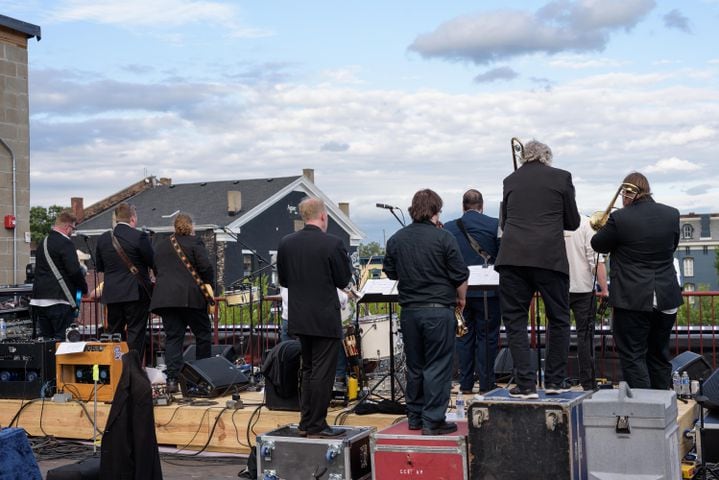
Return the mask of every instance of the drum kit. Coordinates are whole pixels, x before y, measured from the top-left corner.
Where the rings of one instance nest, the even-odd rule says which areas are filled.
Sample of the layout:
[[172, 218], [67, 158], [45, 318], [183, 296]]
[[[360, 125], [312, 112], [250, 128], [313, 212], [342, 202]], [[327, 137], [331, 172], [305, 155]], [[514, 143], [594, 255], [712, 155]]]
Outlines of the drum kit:
[[[356, 323], [346, 327], [344, 343], [344, 348], [350, 365], [356, 365], [361, 368], [361, 372], [369, 383], [373, 380], [378, 380], [383, 384], [375, 386], [377, 394], [391, 390], [384, 383], [388, 376], [394, 374], [400, 382], [404, 384], [404, 374], [405, 366], [403, 342], [399, 329], [398, 318], [394, 314], [390, 322], [390, 316], [386, 314], [360, 316]], [[392, 366], [390, 360], [393, 355], [394, 372], [390, 371]], [[356, 334], [359, 327], [359, 335]]]

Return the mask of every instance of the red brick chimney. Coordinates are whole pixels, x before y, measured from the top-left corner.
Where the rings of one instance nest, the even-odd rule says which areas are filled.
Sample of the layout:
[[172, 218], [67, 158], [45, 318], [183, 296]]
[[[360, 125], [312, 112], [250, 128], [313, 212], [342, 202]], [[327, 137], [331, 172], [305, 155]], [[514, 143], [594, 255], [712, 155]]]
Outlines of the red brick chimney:
[[76, 218], [78, 223], [82, 222], [84, 218], [84, 201], [83, 197], [71, 197], [71, 209]]

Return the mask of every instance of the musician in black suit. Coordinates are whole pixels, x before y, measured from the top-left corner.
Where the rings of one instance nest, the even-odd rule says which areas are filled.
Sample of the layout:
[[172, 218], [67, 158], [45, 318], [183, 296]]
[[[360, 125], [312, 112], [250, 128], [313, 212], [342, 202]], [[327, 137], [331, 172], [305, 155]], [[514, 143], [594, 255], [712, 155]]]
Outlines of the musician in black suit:
[[[35, 273], [32, 296], [30, 303], [38, 328], [38, 336], [50, 339], [64, 340], [66, 330], [72, 323], [76, 309], [76, 293], [79, 289], [85, 295], [88, 289], [85, 277], [85, 272], [80, 265], [74, 245], [69, 236], [75, 228], [77, 218], [68, 210], [58, 213], [51, 231], [39, 244], [36, 253]], [[53, 272], [45, 252], [45, 247], [62, 280], [67, 290], [62, 287], [61, 283]]]
[[680, 232], [678, 209], [654, 202], [647, 178], [640, 173], [634, 172], [627, 175], [622, 183], [633, 185], [636, 189], [625, 185], [622, 189], [623, 208], [612, 213], [605, 224], [591, 240], [592, 248], [603, 253], [610, 253], [609, 304], [614, 307], [613, 334], [618, 351], [624, 380], [633, 388], [669, 389], [671, 382], [671, 364], [669, 358], [669, 346], [671, 331], [676, 319], [677, 310], [683, 301], [673, 262], [673, 256], [678, 244]]
[[[172, 393], [177, 390], [177, 379], [183, 364], [183, 351], [186, 328], [190, 327], [196, 342], [196, 360], [209, 358], [211, 353], [212, 330], [207, 311], [207, 301], [194, 278], [181, 259], [170, 238], [166, 238], [157, 242], [155, 246], [154, 262], [157, 273], [156, 285], [152, 297], [150, 308], [152, 312], [161, 316], [166, 335], [165, 358], [168, 390]], [[214, 285], [214, 271], [206, 247], [200, 238], [195, 235], [193, 222], [191, 216], [185, 213], [179, 213], [174, 219], [175, 240], [203, 284]]]
[[[97, 271], [104, 272], [104, 284], [101, 296], [101, 302], [106, 304], [109, 329], [109, 333], [120, 333], [128, 343], [128, 348], [138, 351], [141, 359], [144, 355], [145, 333], [152, 288], [149, 273], [153, 266], [153, 249], [147, 234], [135, 228], [137, 224], [137, 214], [134, 206], [122, 202], [114, 210], [115, 225], [113, 230], [103, 233], [98, 240], [96, 250]], [[132, 273], [128, 264], [124, 260], [113, 244], [112, 238], [113, 234], [130, 263], [137, 271], [136, 275]]]
[[565, 382], [570, 336], [569, 289], [569, 269], [564, 240], [564, 230], [576, 230], [581, 222], [575, 200], [575, 193], [570, 172], [551, 167], [553, 155], [550, 147], [533, 139], [525, 145], [520, 168], [504, 179], [502, 218], [503, 235], [495, 267], [500, 275], [500, 297], [502, 315], [508, 335], [508, 341], [516, 373], [516, 387], [509, 391], [511, 396], [522, 398], [537, 398], [534, 372], [531, 367], [527, 330], [529, 306], [535, 291], [540, 291], [548, 319], [548, 329], [544, 376], [546, 394], [556, 394], [569, 390]]
[[305, 198], [299, 205], [299, 210], [305, 225], [303, 229], [284, 237], [278, 246], [277, 267], [280, 286], [288, 288], [288, 329], [290, 336], [297, 336], [301, 343], [302, 365], [302, 382], [300, 430], [310, 436], [333, 436], [342, 432], [330, 428], [326, 421], [327, 409], [330, 403], [342, 331], [340, 306], [336, 288], [346, 288], [351, 279], [351, 269], [346, 249], [341, 239], [326, 233], [329, 219], [323, 200], [315, 198]]

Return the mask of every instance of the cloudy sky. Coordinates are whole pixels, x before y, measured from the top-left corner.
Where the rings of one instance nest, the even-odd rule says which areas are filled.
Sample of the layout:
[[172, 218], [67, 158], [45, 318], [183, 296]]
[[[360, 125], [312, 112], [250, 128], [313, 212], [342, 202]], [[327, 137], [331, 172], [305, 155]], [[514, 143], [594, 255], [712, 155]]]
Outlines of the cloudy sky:
[[42, 26], [42, 41], [30, 40], [31, 170], [31, 205], [69, 204], [70, 196], [82, 196], [88, 205], [148, 175], [171, 177], [175, 183], [299, 175], [303, 168], [315, 168], [316, 184], [334, 200], [350, 202], [353, 218], [371, 241], [383, 242], [400, 224], [377, 202], [407, 207], [416, 189], [434, 188], [445, 200], [444, 221], [459, 214], [461, 195], [469, 187], [484, 192], [487, 213], [497, 215], [503, 178], [513, 171], [510, 138], [537, 139], [553, 147], [556, 166], [572, 172], [582, 212], [604, 209], [624, 175], [635, 169], [648, 175], [657, 200], [688, 212], [719, 212], [719, 166], [716, 153], [719, 137], [719, 0], [435, 1], [426, 0], [366, 1], [125, 0], [0, 0], [0, 13]]

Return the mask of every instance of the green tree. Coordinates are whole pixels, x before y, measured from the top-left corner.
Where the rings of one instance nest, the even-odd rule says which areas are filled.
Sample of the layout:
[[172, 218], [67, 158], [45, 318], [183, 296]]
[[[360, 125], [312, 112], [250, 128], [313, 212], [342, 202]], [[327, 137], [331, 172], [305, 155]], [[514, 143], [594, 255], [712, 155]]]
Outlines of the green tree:
[[64, 207], [57, 205], [53, 205], [47, 208], [40, 206], [34, 206], [30, 208], [30, 223], [31, 241], [36, 245], [49, 233], [55, 221], [56, 216], [68, 207]]
[[358, 248], [359, 255], [360, 257], [381, 256], [385, 254], [384, 248], [380, 246], [379, 242], [372, 242], [365, 244], [360, 244]]

